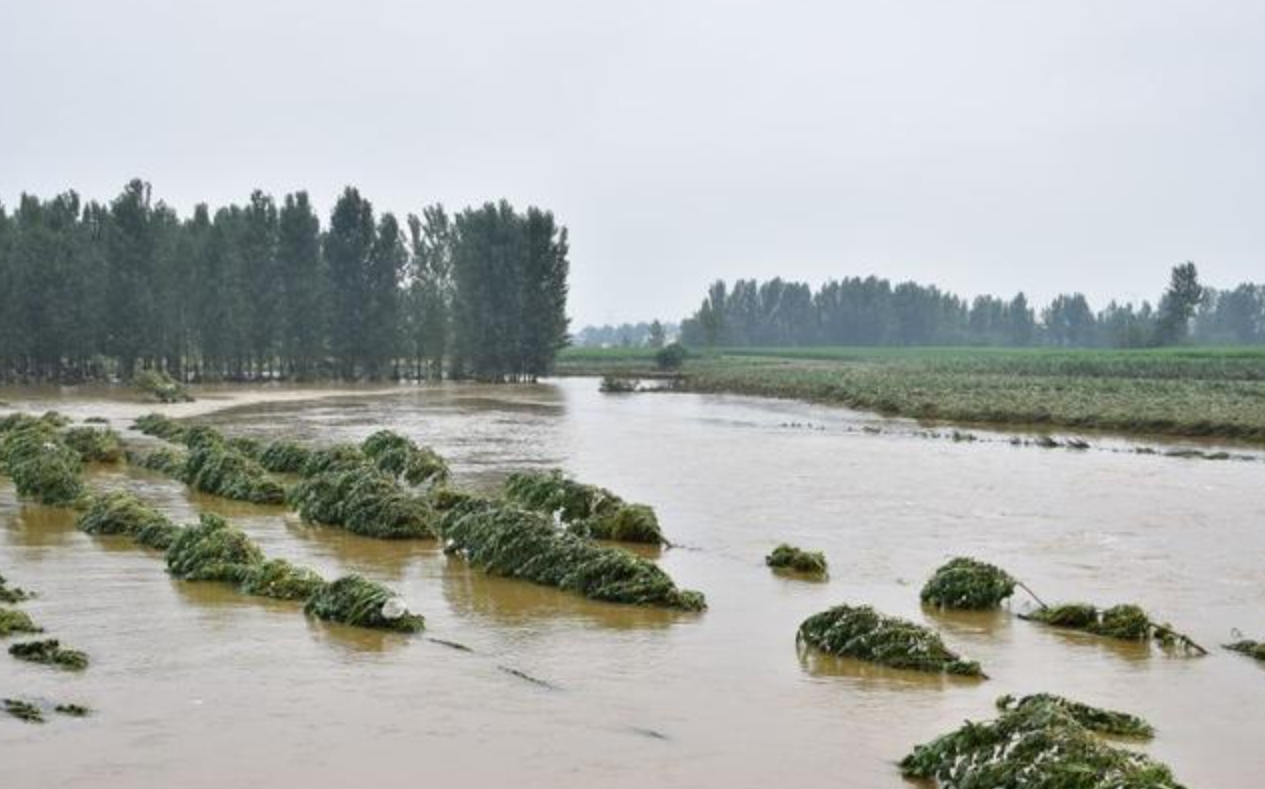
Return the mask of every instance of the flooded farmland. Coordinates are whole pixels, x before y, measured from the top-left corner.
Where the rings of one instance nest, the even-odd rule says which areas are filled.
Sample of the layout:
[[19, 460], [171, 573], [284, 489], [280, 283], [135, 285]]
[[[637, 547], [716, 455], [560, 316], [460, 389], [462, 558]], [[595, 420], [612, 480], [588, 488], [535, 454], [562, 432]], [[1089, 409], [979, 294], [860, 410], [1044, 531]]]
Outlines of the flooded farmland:
[[[13, 787], [417, 786], [421, 782], [471, 786], [705, 786], [900, 787], [896, 762], [912, 748], [970, 719], [992, 718], [997, 696], [1047, 691], [1142, 715], [1159, 733], [1145, 748], [1192, 788], [1249, 787], [1265, 768], [1265, 673], [1260, 664], [1215, 648], [1203, 659], [1041, 627], [1015, 617], [1027, 605], [1022, 592], [1001, 612], [945, 614], [921, 608], [917, 590], [938, 564], [960, 553], [998, 563], [1050, 601], [1135, 602], [1207, 646], [1265, 633], [1265, 469], [1256, 450], [1232, 448], [1245, 459], [1220, 462], [1130, 453], [1128, 442], [1095, 436], [1084, 452], [1011, 445], [1008, 437], [976, 431], [978, 441], [936, 440], [910, 423], [799, 403], [717, 395], [600, 395], [594, 380], [570, 379], [530, 386], [449, 385], [370, 391], [273, 390], [257, 404], [242, 389], [204, 392], [197, 403], [159, 408], [174, 416], [197, 414], [229, 435], [290, 438], [315, 445], [361, 440], [385, 426], [435, 448], [451, 462], [458, 485], [487, 490], [515, 469], [555, 467], [655, 507], [672, 548], [647, 552], [683, 587], [706, 592], [709, 609], [701, 615], [599, 603], [553, 589], [486, 575], [428, 541], [385, 542], [302, 523], [293, 512], [192, 493], [177, 481], [130, 466], [90, 468], [90, 487], [132, 489], [182, 523], [204, 510], [227, 516], [271, 555], [307, 565], [329, 577], [353, 571], [398, 590], [428, 623], [419, 637], [367, 631], [307, 620], [297, 604], [249, 598], [224, 585], [173, 581], [159, 557], [116, 539], [76, 531], [73, 512], [20, 503], [9, 480], [0, 480], [0, 574], [41, 595], [22, 606], [48, 630], [92, 656], [92, 668], [76, 676], [0, 659], [0, 694], [83, 701], [98, 710], [92, 717], [31, 726], [0, 717], [0, 786]], [[806, 616], [841, 602], [862, 603], [939, 628], [950, 646], [984, 665], [987, 681], [913, 674], [798, 650], [794, 630]], [[11, 391], [4, 398], [15, 408], [105, 417], [120, 431], [150, 406], [93, 395]], [[828, 581], [808, 582], [772, 574], [762, 557], [782, 540], [824, 551], [831, 563]]]

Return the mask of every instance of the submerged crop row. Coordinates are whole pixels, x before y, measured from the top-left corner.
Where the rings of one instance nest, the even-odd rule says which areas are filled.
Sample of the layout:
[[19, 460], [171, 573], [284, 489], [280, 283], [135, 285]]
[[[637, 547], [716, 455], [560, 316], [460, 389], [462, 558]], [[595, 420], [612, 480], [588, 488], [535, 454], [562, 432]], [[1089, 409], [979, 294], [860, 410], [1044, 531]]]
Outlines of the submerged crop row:
[[12, 478], [19, 495], [52, 506], [72, 506], [83, 494], [81, 475], [84, 462], [112, 462], [122, 458], [122, 446], [114, 431], [86, 426], [66, 428], [68, 420], [54, 411], [38, 417], [17, 413], [0, 420], [0, 472]]
[[568, 529], [578, 535], [598, 539], [662, 545], [665, 541], [654, 510], [647, 505], [629, 503], [607, 489], [578, 482], [564, 475], [562, 471], [556, 469], [543, 472], [522, 472], [511, 474], [505, 483], [504, 492], [506, 498], [524, 507], [544, 512], [555, 513]]
[[916, 748], [899, 764], [906, 778], [935, 779], [944, 788], [1027, 787], [1034, 789], [1181, 789], [1168, 767], [1138, 753], [1106, 743], [1098, 734], [1150, 738], [1153, 729], [1144, 721], [1129, 714], [1096, 708], [1056, 696], [1041, 694], [1017, 699], [1007, 696], [998, 700], [999, 718], [983, 723], [967, 722], [957, 730]]
[[189, 581], [214, 581], [227, 583], [250, 595], [306, 602], [305, 612], [318, 618], [364, 627], [410, 632], [423, 629], [424, 619], [408, 611], [406, 605], [390, 590], [353, 574], [328, 583], [315, 572], [279, 559], [268, 559], [254, 542], [242, 531], [216, 515], [203, 514], [196, 525], [180, 527], [130, 493], [116, 492], [96, 497], [77, 525], [87, 533], [129, 536], [142, 545], [164, 551], [169, 572], [176, 578]]
[[189, 451], [182, 457], [161, 449], [141, 459], [140, 465], [177, 477], [195, 489], [228, 498], [262, 504], [279, 504], [285, 501], [285, 489], [252, 457], [253, 446], [225, 438], [217, 431], [208, 427], [186, 427], [160, 414], [148, 414], [137, 419], [133, 426], [145, 434], [184, 444]]
[[458, 505], [443, 517], [442, 530], [448, 552], [458, 554], [474, 565], [497, 575], [519, 578], [573, 592], [597, 600], [698, 611], [706, 608], [705, 597], [699, 592], [678, 589], [667, 573], [651, 562], [619, 548], [605, 547], [572, 533], [559, 531], [548, 516], [507, 503], [475, 500]]

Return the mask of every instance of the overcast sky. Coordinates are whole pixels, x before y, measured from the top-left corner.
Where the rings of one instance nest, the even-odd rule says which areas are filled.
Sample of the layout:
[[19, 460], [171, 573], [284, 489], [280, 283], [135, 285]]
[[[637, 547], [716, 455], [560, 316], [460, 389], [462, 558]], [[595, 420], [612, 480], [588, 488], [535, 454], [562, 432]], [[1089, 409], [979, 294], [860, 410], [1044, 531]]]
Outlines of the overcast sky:
[[109, 199], [134, 175], [152, 182], [155, 194], [185, 213], [197, 202], [243, 201], [256, 186], [277, 195], [305, 187], [325, 216], [343, 185], [354, 184], [379, 207], [403, 215], [438, 200], [453, 208], [502, 197], [551, 209], [571, 229], [573, 317], [580, 324], [681, 316], [696, 307], [709, 280], [779, 276], [811, 281], [870, 274], [937, 284], [965, 295], [1024, 291], [1042, 301], [1059, 291], [1082, 290], [1098, 305], [1107, 297], [1152, 298], [1163, 289], [1170, 265], [1192, 258], [1211, 285], [1265, 280], [1265, 3], [1210, 0], [1055, 0], [807, 2], [527, 0], [518, 2], [58, 0], [0, 0], [0, 201], [11, 206], [23, 190], [45, 196], [73, 187], [87, 198]]

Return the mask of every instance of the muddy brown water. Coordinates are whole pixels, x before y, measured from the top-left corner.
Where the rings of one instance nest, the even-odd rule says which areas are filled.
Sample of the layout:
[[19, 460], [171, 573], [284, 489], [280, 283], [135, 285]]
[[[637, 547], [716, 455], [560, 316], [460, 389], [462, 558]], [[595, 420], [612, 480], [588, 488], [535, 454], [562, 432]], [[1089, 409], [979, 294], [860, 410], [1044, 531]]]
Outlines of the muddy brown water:
[[[0, 715], [0, 787], [382, 787], [449, 786], [902, 787], [896, 763], [911, 747], [971, 719], [988, 717], [1001, 694], [1049, 691], [1143, 715], [1160, 733], [1146, 748], [1190, 787], [1234, 789], [1256, 786], [1265, 770], [1265, 667], [1218, 649], [1201, 660], [1045, 629], [1016, 619], [1022, 600], [998, 613], [946, 616], [920, 609], [917, 589], [935, 565], [955, 554], [971, 554], [1003, 564], [1049, 600], [1135, 601], [1211, 647], [1229, 640], [1232, 628], [1265, 637], [1265, 464], [1131, 455], [1124, 442], [1078, 453], [1009, 446], [1003, 437], [972, 444], [918, 439], [910, 425], [842, 410], [741, 397], [680, 395], [602, 396], [591, 379], [515, 387], [445, 386], [374, 391], [210, 389], [198, 403], [164, 408], [177, 415], [202, 414], [228, 433], [317, 441], [358, 440], [385, 425], [439, 449], [465, 484], [489, 487], [515, 468], [556, 466], [654, 507], [676, 547], [655, 558], [682, 586], [706, 592], [711, 609], [698, 616], [590, 602], [552, 589], [485, 576], [427, 542], [380, 542], [301, 523], [291, 512], [194, 495], [172, 480], [130, 468], [93, 468], [88, 479], [93, 488], [133, 487], [182, 522], [207, 509], [230, 516], [271, 554], [307, 564], [328, 576], [355, 571], [396, 588], [429, 622], [424, 636], [405, 637], [309, 622], [296, 605], [245, 597], [224, 586], [173, 581], [158, 555], [76, 531], [70, 513], [19, 503], [8, 480], [0, 481], [0, 573], [41, 595], [23, 606], [53, 635], [90, 653], [94, 663], [80, 676], [0, 658], [0, 694], [88, 703], [95, 716], [31, 726]], [[862, 602], [939, 627], [952, 647], [982, 662], [991, 679], [981, 682], [899, 672], [797, 650], [793, 633], [804, 616], [841, 602]], [[58, 392], [0, 391], [12, 406], [108, 417], [119, 429], [149, 407], [95, 391]], [[781, 539], [826, 551], [832, 567], [828, 583], [809, 583], [774, 575], [761, 557]]]

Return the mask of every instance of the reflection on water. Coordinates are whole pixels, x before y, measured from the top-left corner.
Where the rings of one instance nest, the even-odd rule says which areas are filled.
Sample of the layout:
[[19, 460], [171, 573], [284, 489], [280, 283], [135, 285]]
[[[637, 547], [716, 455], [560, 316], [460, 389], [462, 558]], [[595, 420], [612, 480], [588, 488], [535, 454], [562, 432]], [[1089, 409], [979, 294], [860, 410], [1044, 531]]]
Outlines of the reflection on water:
[[[132, 488], [181, 524], [216, 511], [244, 529], [268, 554], [306, 565], [330, 578], [354, 571], [393, 587], [427, 618], [426, 635], [409, 637], [311, 621], [298, 604], [244, 597], [227, 585], [174, 581], [160, 555], [120, 539], [79, 534], [72, 512], [17, 503], [11, 484], [0, 479], [0, 573], [41, 595], [23, 606], [54, 636], [91, 653], [93, 666], [75, 677], [0, 658], [0, 693], [84, 701], [101, 711], [88, 720], [31, 727], [0, 719], [0, 787], [348, 786], [414, 787], [419, 777], [456, 785], [688, 787], [794, 782], [798, 786], [900, 787], [896, 762], [913, 746], [971, 719], [991, 717], [996, 696], [1047, 691], [1141, 714], [1160, 732], [1147, 748], [1191, 787], [1249, 787], [1265, 766], [1257, 741], [1265, 725], [1265, 685], [1259, 664], [1214, 648], [1265, 621], [1265, 501], [1260, 463], [1213, 463], [1110, 452], [1060, 452], [1011, 447], [1004, 439], [958, 443], [915, 438], [908, 423], [792, 402], [687, 394], [604, 398], [591, 380], [519, 387], [459, 385], [328, 388], [230, 387], [206, 389], [197, 403], [155, 407], [104, 389], [6, 391], [14, 406], [108, 417], [117, 430], [145, 411], [202, 416], [230, 434], [294, 438], [314, 444], [357, 441], [387, 426], [447, 455], [459, 484], [491, 491], [513, 469], [561, 466], [578, 477], [655, 506], [668, 539], [684, 548], [637, 547], [685, 586], [706, 592], [710, 610], [693, 615], [606, 604], [473, 569], [431, 541], [383, 542], [300, 522], [292, 512], [194, 494], [172, 479], [134, 468], [93, 467], [87, 480], [93, 489]], [[1022, 599], [997, 612], [942, 612], [920, 606], [920, 583], [940, 562], [965, 553], [1002, 565], [1050, 600], [1134, 601], [1215, 651], [1204, 659], [1180, 657], [1146, 643], [1119, 642], [1020, 621]], [[796, 647], [795, 628], [812, 613], [847, 601], [937, 627], [950, 647], [983, 665], [988, 681], [896, 671]], [[815, 584], [769, 572], [762, 557], [783, 540], [827, 553], [832, 575]]]

